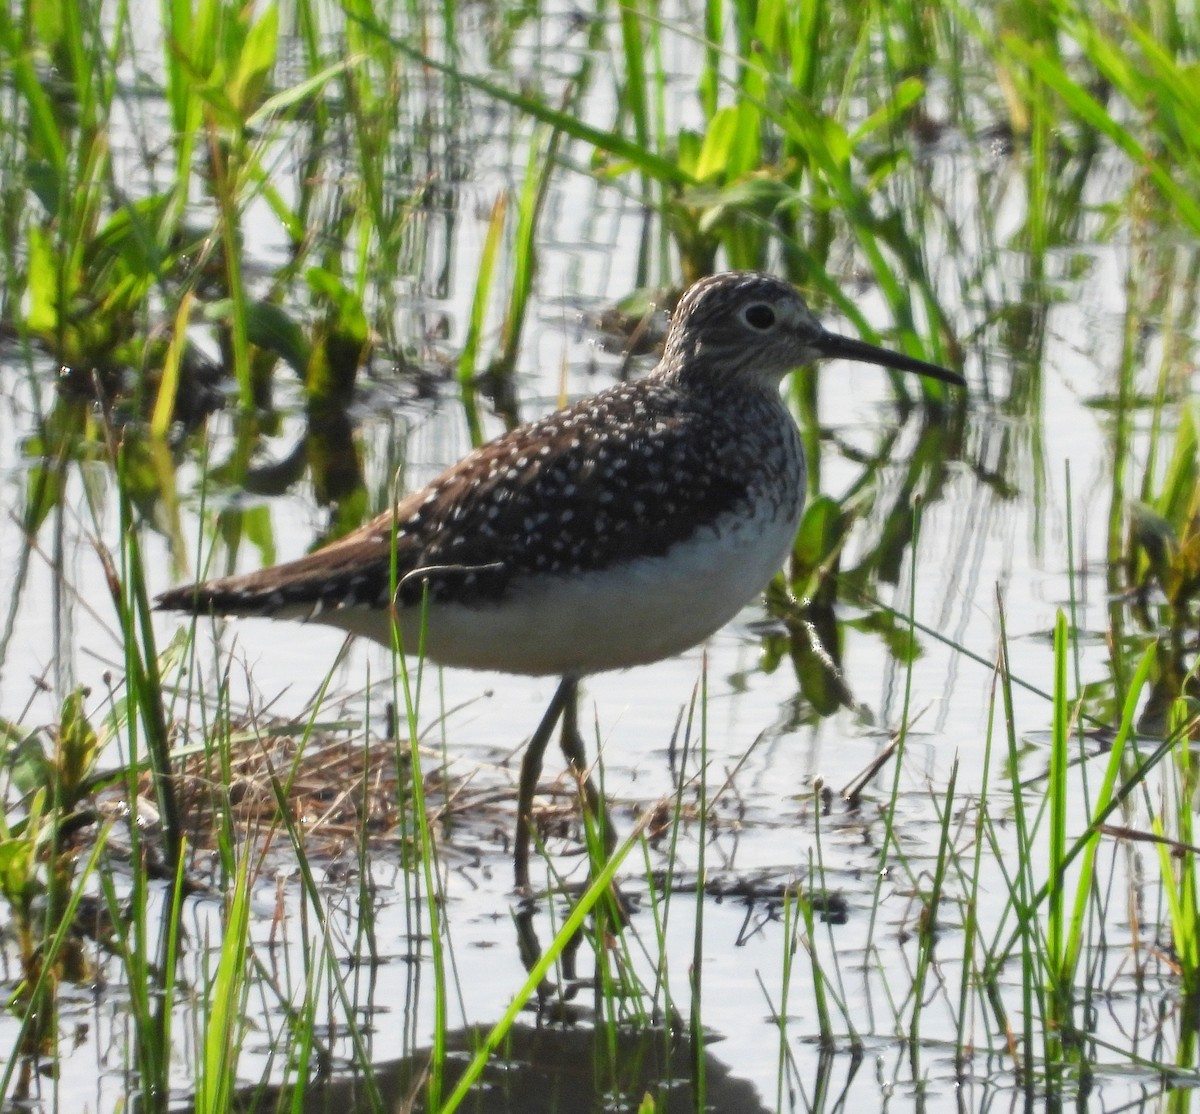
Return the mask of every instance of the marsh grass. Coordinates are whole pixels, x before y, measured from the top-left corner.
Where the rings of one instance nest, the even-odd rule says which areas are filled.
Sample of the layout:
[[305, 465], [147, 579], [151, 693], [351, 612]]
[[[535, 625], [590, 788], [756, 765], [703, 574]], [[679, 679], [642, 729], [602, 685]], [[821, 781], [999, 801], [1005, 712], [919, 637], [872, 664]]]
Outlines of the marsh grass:
[[[1022, 1023], [1018, 1046], [1025, 1094], [1061, 1093], [1069, 1075], [1075, 1075], [1071, 1085], [1087, 1090], [1099, 1049], [1078, 1011], [1088, 1014], [1094, 988], [1088, 973], [1080, 970], [1088, 941], [1103, 941], [1107, 916], [1104, 888], [1097, 874], [1097, 856], [1103, 835], [1122, 835], [1121, 829], [1108, 824], [1111, 815], [1160, 779], [1155, 769], [1179, 749], [1177, 733], [1143, 756], [1137, 749], [1134, 719], [1153, 666], [1153, 651], [1147, 650], [1132, 677], [1118, 730], [1111, 739], [1100, 785], [1083, 794], [1086, 815], [1076, 816], [1081, 794], [1068, 794], [1068, 776], [1086, 780], [1093, 757], [1085, 751], [1072, 754], [1067, 675], [1068, 643], [1066, 620], [1061, 614], [1054, 633], [1055, 690], [1053, 726], [1045, 780], [1045, 797], [1030, 799], [1027, 786], [1016, 780], [1017, 742], [1011, 719], [1011, 688], [1004, 679], [1009, 658], [1002, 633], [1001, 688], [1008, 725], [1008, 747], [1018, 851], [1015, 870], [1008, 872], [1010, 903], [996, 936], [986, 945], [982, 979], [1002, 1030], [1010, 1028], [1006, 1011], [1000, 1005], [995, 980], [1010, 958], [1019, 957]], [[1180, 1051], [1192, 1044], [1194, 1023], [1182, 1017], [1176, 1037]], [[997, 851], [1001, 845], [989, 821], [987, 840]], [[1079, 835], [1069, 840], [1066, 833], [1069, 814]], [[1181, 802], [1175, 797], [1168, 809], [1175, 812]], [[1044, 862], [1045, 878], [1037, 877]], [[1037, 851], [1048, 844], [1045, 857]]]
[[[293, 1085], [292, 1104], [345, 1057], [362, 1073], [366, 1106], [387, 1105], [374, 1079], [374, 1019], [360, 1004], [385, 956], [375, 878], [382, 858], [396, 865], [413, 968], [432, 971], [431, 1021], [404, 1008], [405, 1052], [430, 1044], [419, 1090], [428, 1110], [458, 1107], [546, 982], [563, 988], [584, 926], [596, 964], [592, 1012], [612, 1062], [627, 1028], [687, 1026], [697, 1104], [707, 1097], [706, 1019], [716, 1010], [704, 966], [717, 946], [705, 872], [722, 832], [711, 820], [708, 675], [682, 721], [687, 776], [605, 856], [606, 832], [583, 820], [592, 883], [566, 910], [550, 905], [551, 943], [536, 950], [461, 1074], [448, 1074], [453, 1010], [466, 1015], [442, 823], [451, 810], [486, 817], [492, 793], [450, 790], [447, 730], [439, 753], [421, 745], [433, 692], [418, 647], [397, 648], [387, 686], [401, 727], [379, 741], [372, 695], [363, 716], [327, 712], [328, 673], [308, 711], [286, 728], [235, 711], [227, 657], [205, 668], [197, 632], [162, 648], [148, 602], [168, 571], [146, 568], [146, 541], [157, 522], [178, 569], [233, 569], [245, 544], [272, 560], [276, 542], [266, 508], [237, 506], [238, 491], [280, 492], [308, 468], [334, 537], [370, 514], [353, 405], [391, 403], [384, 384], [454, 371], [472, 442], [495, 420], [517, 421], [517, 381], [550, 254], [547, 199], [568, 177], [635, 204], [642, 232], [628, 271], [640, 286], [676, 285], [723, 265], [774, 269], [799, 282], [863, 334], [937, 361], [969, 360], [974, 397], [1016, 434], [995, 446], [932, 384], [897, 482], [897, 432], [838, 441], [814, 380], [797, 377], [791, 396], [803, 423], [811, 493], [787, 578], [774, 584], [764, 670], [789, 666], [814, 720], [854, 705], [839, 655], [848, 629], [875, 633], [905, 677], [893, 769], [868, 786], [878, 846], [853, 961], [823, 907], [846, 853], [815, 803], [806, 869], [784, 887], [775, 984], [760, 980], [779, 1044], [776, 1106], [806, 1092], [796, 1042], [811, 1033], [821, 1051], [818, 1092], [835, 1056], [882, 1034], [902, 1046], [910, 1082], [928, 1078], [934, 1048], [949, 1034], [960, 1081], [984, 1052], [1003, 1058], [1029, 1105], [1084, 1095], [1106, 1071], [1195, 1086], [1200, 981], [1195, 764], [1198, 420], [1188, 392], [1199, 267], [1196, 28], [1172, 6], [1014, 3], [998, 8], [707, 3], [694, 26], [641, 2], [583, 15], [569, 63], [522, 78], [546, 12], [524, 8], [477, 40], [461, 32], [461, 5], [173, 2], [161, 8], [161, 45], [145, 47], [136, 6], [27, 3], [1, 14], [0, 318], [31, 394], [12, 615], [40, 534], [62, 536], [74, 487], [83, 485], [97, 537], [107, 537], [98, 467], [114, 495], [117, 540], [103, 562], [121, 654], [98, 705], [58, 678], [54, 729], [5, 722], [0, 869], [20, 971], [5, 995], [18, 1027], [0, 1086], [5, 1102], [30, 1095], [39, 1061], [60, 1056], [59, 994], [93, 963], [110, 963], [128, 1019], [128, 1093], [161, 1110], [189, 1089], [199, 1110], [226, 1110], [247, 1081], [246, 1014], [277, 1025], [252, 1071]], [[1047, 553], [1054, 417], [1046, 398], [1056, 319], [1099, 244], [1121, 254], [1124, 316], [1096, 403], [1109, 408], [1106, 568], [1108, 643], [1101, 677], [1080, 639], [1082, 605], [1072, 573], [1044, 675], [1020, 664], [999, 600], [996, 655], [936, 629], [919, 604], [921, 517], [967, 479], [1005, 503], [1021, 485], [1032, 494], [1032, 548]], [[994, 670], [982, 762], [949, 761], [938, 783], [910, 790], [914, 671], [929, 647], [947, 644], [961, 668]], [[436, 345], [432, 309], [451, 295], [464, 197], [492, 160], [519, 184], [489, 191], [463, 328]], [[270, 932], [297, 935], [281, 972], [253, 911], [254, 892], [281, 858], [295, 869]], [[1108, 1001], [1151, 1003], [1155, 1032], [1123, 1046], [1088, 1025]], [[622, 931], [607, 883], [633, 861], [649, 913]], [[299, 398], [304, 434], [283, 468], [255, 466], [287, 424], [286, 398]], [[214, 540], [187, 553], [177, 489], [195, 486]], [[85, 900], [97, 896], [111, 926], [92, 960], [75, 932]], [[129, 819], [95, 824], [81, 846], [70, 835], [97, 793]], [[1136, 847], [1151, 907], [1124, 920]], [[347, 848], [356, 878], [338, 897], [321, 872]], [[212, 444], [200, 419], [224, 398], [238, 415]], [[475, 128], [484, 109], [505, 133], [501, 158]], [[1152, 391], [1141, 382], [1151, 334], [1162, 343]], [[1103, 983], [1116, 964], [1136, 971], [1137, 993]], [[336, 816], [316, 789], [323, 777], [344, 788]], [[611, 115], [596, 114], [598, 73], [614, 91]], [[197, 1070], [181, 1082], [178, 1051], [190, 1036]], [[887, 603], [909, 559], [908, 605]], [[1080, 564], [1068, 509], [1065, 565]], [[651, 825], [665, 830], [665, 869], [652, 848]], [[566, 879], [548, 852], [545, 873], [559, 892]], [[698, 883], [677, 888], [685, 857]], [[59, 393], [40, 386], [61, 365]], [[195, 864], [214, 852], [204, 885]]]
[[[920, 1077], [927, 981], [946, 935], [958, 929], [947, 913], [956, 905], [968, 911], [977, 901], [984, 856], [1002, 873], [1014, 862], [1006, 911], [997, 924], [973, 924], [965, 938], [956, 1038], [965, 1060], [973, 1014], [995, 1035], [1010, 1033], [1018, 1016], [1014, 1054], [1027, 1095], [1063, 1094], [1083, 1085], [1097, 1052], [1072, 1017], [1087, 1006], [1090, 978], [1079, 973], [1084, 941], [1102, 936], [1107, 913], [1094, 872], [1094, 859], [1116, 800], [1141, 794], [1156, 760], [1181, 771], [1172, 807], [1187, 799], [1186, 767], [1176, 767], [1169, 742], [1146, 759], [1128, 762], [1125, 747], [1154, 656], [1148, 651], [1135, 672], [1120, 731], [1110, 747], [1102, 784], [1090, 797], [1084, 835], [1070, 840], [1064, 816], [1079, 798], [1064, 787], [1071, 770], [1084, 770], [1070, 751], [1069, 642], [1062, 618], [1054, 646], [1054, 732], [1047, 763], [1047, 797], [1028, 809], [1014, 716], [1006, 716], [1016, 847], [983, 801], [963, 801], [952, 776], [938, 804], [932, 867], [918, 871], [904, 850], [902, 828], [894, 833], [896, 865], [920, 888], [916, 963], [907, 986], [893, 969], [883, 975], [894, 997], [895, 1022], [903, 1027], [914, 1075]], [[382, 1110], [382, 1099], [372, 1091], [367, 1034], [360, 1030], [342, 955], [371, 953], [370, 901], [363, 902], [348, 939], [332, 939], [330, 903], [309, 859], [313, 836], [295, 824], [295, 794], [303, 781], [325, 697], [320, 691], [309, 720], [292, 731], [294, 750], [261, 751], [275, 806], [258, 805], [258, 822], [279, 825], [287, 855], [299, 868], [303, 926], [321, 926], [306, 949], [299, 990], [273, 986], [249, 932], [247, 905], [251, 873], [262, 869], [248, 812], [229, 808], [231, 789], [246, 767], [234, 762], [234, 748], [261, 748], [251, 732], [239, 744], [220, 714], [208, 728], [217, 745], [189, 761], [208, 763], [221, 806], [210, 810], [225, 875], [232, 882], [200, 996], [198, 1022], [203, 1074], [197, 1077], [197, 1108], [221, 1109], [238, 1085], [237, 1024], [222, 1021], [243, 1014], [252, 985], [261, 988], [287, 1023], [277, 1032], [274, 1058], [303, 1092], [312, 1065], [329, 1062], [328, 1050], [316, 1038], [315, 1006], [322, 985], [337, 1008], [363, 1078], [366, 1106]], [[141, 1031], [132, 1076], [142, 1088], [153, 1078], [169, 1089], [173, 980], [161, 978], [180, 958], [179, 930], [170, 928], [157, 946], [148, 877], [138, 871], [128, 907], [144, 910], [118, 938]], [[652, 889], [653, 932], [629, 931], [657, 978], [653, 993], [629, 981], [639, 962], [628, 939], [609, 941], [612, 917], [597, 919], [592, 942], [598, 959], [597, 1022], [611, 1030], [673, 1015], [666, 934], [675, 898], [667, 887]], [[617, 864], [637, 848], [650, 864], [643, 833], [652, 820], [649, 810], [606, 865], [600, 833], [584, 830], [594, 852], [595, 882], [562, 922], [463, 1074], [444, 1091], [433, 1058], [422, 1089], [431, 1108], [454, 1109], [587, 919], [605, 904]], [[845, 987], [834, 929], [817, 925], [815, 892], [829, 885], [818, 808], [816, 855], [809, 872], [811, 890], [784, 897], [784, 940], [808, 953], [810, 986], [804, 989], [825, 1049], [860, 1048], [852, 1000]], [[412, 843], [422, 883], [415, 893], [418, 938], [437, 931], [450, 950], [429, 802], [405, 804], [413, 820]], [[1185, 809], [1163, 850], [1176, 882], [1168, 901], [1174, 944], [1185, 970], [1194, 930], [1194, 874], [1177, 873], [1168, 852], [1189, 838]], [[671, 846], [681, 838], [681, 817], [690, 816], [703, 880], [708, 763], [703, 743], [707, 694], [699, 688], [696, 705], [696, 809], [672, 806]], [[703, 1037], [703, 985], [694, 972], [706, 960], [704, 885], [696, 885], [688, 997], [694, 1039]], [[362, 895], [371, 857], [365, 820], [341, 826], [338, 837], [356, 840]], [[336, 779], [351, 786], [365, 785], [382, 756], [357, 745], [339, 764], [358, 763], [362, 772]], [[776, 1011], [782, 1042], [797, 972], [786, 962]], [[178, 926], [186, 888], [178, 873], [161, 924]], [[435, 996], [448, 1007], [453, 995], [447, 950]], [[1186, 1072], [1190, 1036], [1183, 1026], [1174, 1062]], [[410, 747], [401, 764], [417, 778], [424, 756]], [[114, 919], [120, 919], [127, 900], [106, 885]], [[978, 810], [975, 825], [950, 821], [964, 807]], [[1019, 975], [1016, 997], [1002, 975], [1015, 962]], [[1071, 888], [1066, 883], [1068, 866], [1077, 859], [1085, 864]], [[705, 1065], [696, 1060], [695, 1093], [704, 1094]], [[1012, 700], [1003, 653], [999, 688]], [[685, 759], [693, 744], [690, 720], [683, 732]], [[420, 682], [408, 690], [416, 720]], [[136, 778], [128, 790], [136, 800], [146, 787]], [[182, 865], [192, 847], [186, 835], [180, 841]], [[894, 782], [890, 814], [903, 800]], [[788, 1070], [781, 1052], [780, 1089]], [[81, 877], [93, 877], [95, 857]], [[159, 955], [151, 966], [138, 957]]]

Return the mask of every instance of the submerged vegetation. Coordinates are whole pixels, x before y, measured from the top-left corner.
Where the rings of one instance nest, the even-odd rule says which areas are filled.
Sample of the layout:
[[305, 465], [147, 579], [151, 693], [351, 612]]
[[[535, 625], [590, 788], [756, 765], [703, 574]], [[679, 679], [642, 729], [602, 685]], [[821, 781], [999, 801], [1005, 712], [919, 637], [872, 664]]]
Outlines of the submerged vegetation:
[[[0, 626], [1, 1105], [79, 1109], [80, 1072], [102, 1108], [301, 1109], [307, 1100], [371, 1110], [536, 1102], [527, 1087], [589, 1089], [596, 1109], [816, 1109], [897, 1088], [924, 1107], [988, 1107], [1000, 1092], [1031, 1109], [1100, 1097], [1105, 1108], [1192, 1109], [1200, 1081], [1200, 927], [1197, 628], [1200, 588], [1200, 417], [1193, 400], [1200, 245], [1200, 14], [1175, 3], [835, 4], [778, 0], [576, 6], [432, 3], [21, 0], [0, 12], [0, 392], [4, 622]], [[426, 461], [408, 449], [436, 399], [473, 440], [581, 385], [585, 362], [625, 375], [685, 283], [727, 266], [782, 274], [865, 337], [965, 371], [972, 389], [965, 406], [928, 381], [915, 398], [896, 376], [871, 422], [835, 372], [792, 381], [809, 464], [808, 510], [754, 633], [757, 660], [718, 650], [661, 736], [627, 716], [624, 756], [601, 709], [592, 728], [624, 801], [617, 853], [578, 816], [567, 780], [540, 795], [537, 838], [550, 897], [518, 905], [505, 884], [512, 737], [461, 753], [462, 696], [417, 660], [394, 657], [350, 695], [334, 658], [312, 665], [312, 699], [260, 698], [239, 642], [154, 621], [152, 594], [194, 573], [229, 571], [336, 538], [381, 509]], [[784, 757], [837, 738], [836, 785]], [[734, 696], [758, 690], [754, 724], [719, 751]], [[296, 489], [323, 517], [281, 530], [277, 510]], [[603, 344], [582, 348], [576, 318], [604, 325]], [[576, 860], [591, 857], [593, 881], [575, 893]], [[618, 874], [636, 912], [610, 899]]]

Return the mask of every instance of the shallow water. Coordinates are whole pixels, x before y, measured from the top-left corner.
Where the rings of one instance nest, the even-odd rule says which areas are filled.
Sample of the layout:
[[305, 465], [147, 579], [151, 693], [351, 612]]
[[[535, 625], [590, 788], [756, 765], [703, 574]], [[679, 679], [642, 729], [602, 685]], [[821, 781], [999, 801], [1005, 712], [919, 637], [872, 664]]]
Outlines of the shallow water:
[[[707, 663], [708, 792], [723, 787], [710, 821], [717, 833], [704, 853], [708, 879], [771, 888], [817, 876], [846, 902], [845, 923], [817, 927], [817, 952], [840, 972], [850, 1026], [863, 1039], [866, 1061], [855, 1069], [846, 1022], [833, 1060], [819, 1057], [809, 971], [801, 961], [793, 972], [786, 1029], [785, 1093], [813, 1094], [828, 1070], [835, 1089], [874, 1097], [881, 1087], [926, 1109], [977, 1109], [995, 1091], [1017, 1095], [1001, 1054], [975, 1054], [962, 1090], [936, 1085], [952, 1079], [961, 922], [951, 911], [937, 949], [943, 983], [924, 1012], [918, 1079], [898, 1040], [921, 906], [901, 870], [882, 881], [881, 916], [867, 950], [883, 826], [877, 810], [898, 775], [901, 795], [894, 836], [912, 872], [934, 861], [940, 832], [934, 808], [958, 759], [957, 821], [970, 830], [973, 798], [981, 791], [992, 673], [927, 634], [909, 676], [877, 635], [854, 626], [863, 611], [847, 606], [839, 613], [843, 675], [859, 709], [814, 717], [786, 657], [770, 674], [761, 670], [764, 613], [756, 604], [704, 648], [659, 665], [587, 681], [583, 719], [602, 752], [605, 784], [620, 828], [628, 831], [640, 810], [675, 792], [668, 750], [678, 722]], [[1067, 510], [1049, 491], [1038, 509], [1023, 494], [1001, 501], [957, 466], [939, 503], [925, 510], [916, 558], [908, 554], [892, 599], [903, 613], [913, 579], [916, 621], [989, 660], [997, 651], [996, 584], [1005, 598], [1016, 674], [1047, 689], [1051, 656], [1047, 630], [1070, 595], [1059, 537]], [[782, 995], [785, 939], [779, 900], [704, 899], [702, 1020], [715, 1041], [709, 1051], [774, 1109], [782, 1046], [774, 1017]], [[454, 825], [444, 849], [445, 911], [454, 960], [451, 1025], [490, 1024], [524, 979], [510, 915], [515, 907], [506, 844], [512, 804]], [[71, 678], [103, 692], [105, 670], [119, 672], [118, 649], [104, 605], [100, 568], [84, 541], [88, 526], [65, 523], [66, 580], [79, 590], [64, 643], [74, 652], [55, 659], [52, 626], [38, 602], [52, 591], [48, 570], [37, 557], [24, 589], [4, 686], [5, 713], [15, 717], [32, 686], [26, 678], [53, 661]], [[447, 711], [441, 723], [437, 691], [428, 684], [420, 719], [451, 756], [451, 772], [512, 788], [518, 744], [530, 734], [552, 689], [551, 682], [448, 671], [437, 679]], [[401, 1023], [419, 1046], [429, 1043], [431, 987], [409, 961], [411, 920], [395, 865], [378, 852], [375, 936], [384, 960], [356, 981], [372, 1029], [371, 1058], [390, 1059], [406, 1045], [393, 1031]], [[278, 716], [300, 713], [341, 649], [341, 636], [318, 628], [245, 621], [222, 629], [235, 687]], [[116, 1107], [125, 1083], [95, 1058], [121, 1032], [120, 986], [112, 983], [77, 1013], [89, 1034], [66, 1058], [56, 1100], [69, 1106], [84, 1094], [97, 1111]], [[903, 719], [908, 684], [912, 726], [899, 775], [890, 763], [869, 784], [863, 809], [852, 813], [838, 801], [825, 816], [813, 797], [816, 784], [841, 789], [868, 765]], [[1076, 491], [1102, 483], [1102, 449], [1086, 435], [1094, 414], [1062, 389], [1057, 411], [1074, 401], [1070, 441], [1055, 439], [1050, 478], [1069, 460]], [[871, 401], [872, 374], [856, 371], [853, 398], [830, 391], [838, 437], [864, 437], [890, 417]], [[685, 1003], [697, 905], [682, 891], [674, 896], [666, 946], [674, 994]], [[457, 452], [460, 427], [452, 404], [423, 420], [409, 450], [431, 469]], [[303, 550], [311, 518], [302, 492], [271, 503], [279, 559]], [[1119, 1044], [1152, 992], [1118, 975], [1102, 1025]], [[333, 693], [361, 693], [365, 676], [386, 677], [389, 663], [381, 652], [355, 645], [334, 674]], [[1076, 576], [1080, 629], [1105, 629], [1105, 578], [1095, 571]], [[1156, 1091], [1156, 1081], [1116, 1071], [1093, 1092], [1104, 1110]], [[1050, 707], [1043, 697], [1017, 689], [1016, 722], [1028, 734], [1047, 727]], [[985, 862], [979, 917], [1001, 914], [1006, 882]], [[265, 1066], [271, 1043], [265, 1034], [243, 1045], [242, 1076], [251, 1081]], [[1085, 553], [1102, 551], [1101, 516], [1078, 515], [1075, 542]], [[985, 452], [1000, 424], [975, 408], [966, 440]], [[693, 878], [699, 850], [693, 823], [682, 838], [675, 870]], [[651, 918], [644, 905], [627, 932], [656, 955]], [[269, 931], [275, 880], [260, 883], [258, 940]], [[1084, 679], [1104, 669], [1105, 647], [1097, 640], [1081, 648]], [[195, 940], [215, 929], [216, 904], [200, 902]], [[149, 534], [149, 568], [166, 572], [166, 555]], [[354, 903], [359, 889], [330, 884], [329, 901]], [[286, 883], [292, 934], [297, 934], [299, 890]], [[1033, 777], [1045, 763], [1036, 745], [1024, 756]], [[1042, 547], [1030, 543], [1037, 519], [1051, 537]], [[1131, 930], [1119, 921], [1109, 925], [1110, 947]], [[1126, 876], [1125, 854], [1115, 851], [1115, 885]], [[343, 930], [353, 951], [355, 913], [347, 912]], [[164, 644], [177, 624], [163, 616], [157, 621]], [[838, 468], [826, 468], [826, 490], [838, 491]], [[181, 1093], [188, 1090], [187, 1058], [177, 1066]], [[556, 866], [582, 881], [577, 858]], [[910, 438], [901, 429], [894, 455], [901, 461]], [[537, 921], [543, 939], [553, 933], [544, 908]], [[561, 763], [552, 751], [545, 776], [556, 777]], [[18, 462], [9, 462], [7, 483], [17, 484]], [[10, 554], [17, 544], [10, 527], [2, 532]], [[262, 1008], [280, 1024], [278, 1006]], [[374, 699], [377, 716], [389, 692]]]

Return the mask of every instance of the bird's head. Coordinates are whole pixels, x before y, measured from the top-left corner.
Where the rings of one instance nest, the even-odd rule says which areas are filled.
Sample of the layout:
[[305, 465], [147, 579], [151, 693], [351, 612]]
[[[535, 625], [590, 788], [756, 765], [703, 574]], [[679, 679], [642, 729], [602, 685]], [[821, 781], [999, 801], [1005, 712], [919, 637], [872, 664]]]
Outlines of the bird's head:
[[677, 376], [681, 382], [719, 382], [727, 386], [731, 377], [744, 376], [757, 385], [774, 389], [790, 370], [820, 359], [837, 358], [874, 364], [927, 376], [960, 386], [965, 385], [960, 374], [933, 364], [829, 331], [817, 319], [795, 288], [778, 278], [755, 272], [727, 272], [699, 280], [683, 294], [672, 317], [659, 373]]

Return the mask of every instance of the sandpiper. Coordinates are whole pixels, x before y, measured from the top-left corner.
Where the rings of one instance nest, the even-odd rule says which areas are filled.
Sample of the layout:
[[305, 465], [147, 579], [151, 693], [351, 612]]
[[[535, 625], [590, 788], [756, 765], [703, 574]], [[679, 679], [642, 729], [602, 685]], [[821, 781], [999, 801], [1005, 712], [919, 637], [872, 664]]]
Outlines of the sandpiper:
[[514, 865], [517, 888], [529, 890], [530, 810], [547, 743], [561, 717], [563, 750], [597, 813], [601, 804], [589, 778], [574, 713], [580, 676], [658, 661], [701, 643], [738, 613], [781, 567], [793, 543], [804, 503], [805, 462], [799, 433], [778, 389], [787, 372], [821, 358], [838, 358], [881, 365], [963, 386], [963, 377], [942, 367], [827, 331], [790, 284], [757, 272], [729, 272], [702, 279], [685, 292], [673, 315], [661, 361], [646, 378], [613, 386], [486, 443], [356, 532], [302, 558], [252, 573], [174, 588], [157, 598], [158, 608], [204, 614], [269, 617], [326, 623], [391, 647], [396, 626], [402, 645], [444, 665], [561, 677], [559, 687], [526, 752], [520, 775]]

